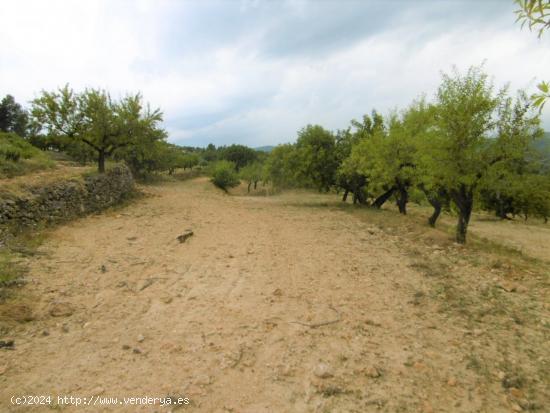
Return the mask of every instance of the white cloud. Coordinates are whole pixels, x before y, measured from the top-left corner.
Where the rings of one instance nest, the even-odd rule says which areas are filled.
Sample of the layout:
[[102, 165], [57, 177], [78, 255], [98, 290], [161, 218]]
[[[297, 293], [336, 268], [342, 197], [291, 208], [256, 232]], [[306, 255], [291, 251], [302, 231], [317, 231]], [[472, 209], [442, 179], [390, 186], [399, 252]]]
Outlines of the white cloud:
[[[533, 92], [536, 81], [550, 78], [550, 43], [515, 25], [512, 10], [503, 10], [499, 2], [486, 2], [479, 13], [473, 13], [467, 4], [434, 2], [413, 9], [407, 1], [392, 9], [389, 17], [376, 15], [385, 2], [310, 3], [301, 1], [270, 3], [258, 1], [229, 2], [123, 1], [27, 1], [3, 2], [0, 8], [0, 94], [11, 93], [20, 101], [29, 101], [42, 89], [51, 89], [67, 83], [77, 89], [89, 86], [109, 89], [115, 95], [140, 90], [151, 104], [163, 108], [171, 141], [194, 144], [242, 142], [253, 146], [292, 140], [297, 130], [308, 123], [318, 123], [333, 129], [347, 127], [350, 119], [359, 117], [373, 108], [383, 111], [404, 106], [421, 93], [433, 96], [439, 82], [441, 70], [448, 71], [454, 63], [463, 69], [486, 60], [485, 68], [498, 86], [511, 81], [511, 89], [526, 88]], [[545, 127], [550, 128], [550, 114], [548, 108], [544, 114]], [[452, 19], [444, 18], [451, 11]]]

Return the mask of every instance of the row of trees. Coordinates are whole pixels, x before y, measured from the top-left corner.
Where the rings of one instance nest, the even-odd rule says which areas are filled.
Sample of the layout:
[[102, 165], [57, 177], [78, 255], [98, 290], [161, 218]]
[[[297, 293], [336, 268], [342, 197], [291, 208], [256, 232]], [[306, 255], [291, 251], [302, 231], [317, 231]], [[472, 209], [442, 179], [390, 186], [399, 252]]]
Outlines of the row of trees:
[[493, 211], [502, 218], [512, 214], [535, 215], [546, 218], [550, 213], [550, 176], [533, 144], [542, 134], [538, 111], [533, 110], [531, 100], [522, 92], [512, 98], [506, 89], [496, 91], [485, 73], [479, 67], [472, 67], [464, 75], [456, 71], [444, 75], [434, 100], [429, 102], [425, 97], [417, 100], [404, 110], [394, 111], [385, 117], [375, 111], [363, 117], [362, 121], [352, 121], [350, 127], [333, 133], [317, 125], [310, 125], [299, 131], [296, 143], [277, 146], [266, 161], [263, 174], [276, 186], [286, 187], [307, 186], [323, 191], [335, 189], [343, 192], [343, 201], [351, 194], [354, 202], [379, 208], [388, 200], [394, 199], [400, 212], [406, 215], [411, 193], [422, 193], [435, 209], [428, 222], [433, 226], [442, 210], [452, 208], [458, 216], [456, 240], [463, 244], [466, 240], [467, 229], [474, 206]]
[[25, 109], [9, 94], [0, 101], [0, 131], [15, 133], [40, 149], [62, 151], [80, 163], [96, 162], [100, 173], [104, 172], [107, 158], [125, 161], [136, 176], [144, 176], [155, 171], [166, 171], [171, 174], [178, 168], [188, 169], [199, 165], [203, 167], [210, 162], [224, 160], [232, 162], [237, 171], [249, 164], [260, 160], [263, 154], [242, 145], [233, 145], [216, 148], [212, 143], [206, 148], [182, 147], [166, 142], [167, 133], [161, 126], [162, 114], [159, 109], [151, 109], [149, 105], [144, 103], [141, 94], [128, 95], [119, 100], [113, 99], [106, 91], [97, 89], [87, 89], [80, 93], [75, 92], [68, 85], [53, 92], [42, 91], [40, 96], [32, 101], [29, 111]]

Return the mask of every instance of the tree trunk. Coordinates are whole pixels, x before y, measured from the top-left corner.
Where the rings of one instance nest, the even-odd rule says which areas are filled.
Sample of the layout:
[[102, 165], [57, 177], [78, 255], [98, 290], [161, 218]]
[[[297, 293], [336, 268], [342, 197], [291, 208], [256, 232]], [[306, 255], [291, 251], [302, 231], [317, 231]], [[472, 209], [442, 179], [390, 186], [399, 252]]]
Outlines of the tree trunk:
[[424, 193], [427, 199], [430, 204], [434, 209], [433, 214], [428, 218], [428, 223], [431, 227], [435, 227], [436, 222], [440, 215], [444, 204], [446, 205], [448, 204], [447, 195], [446, 191], [442, 188], [438, 188], [436, 196], [433, 192], [428, 191], [425, 187], [423, 183], [418, 186]]
[[100, 150], [98, 153], [98, 172], [100, 173], [104, 173], [105, 171], [105, 159], [106, 155], [104, 150]]
[[250, 193], [250, 189], [252, 184], [251, 180], [248, 184], [248, 187], [247, 192]]
[[431, 227], [435, 227], [436, 222], [440, 214], [442, 209], [442, 205], [440, 201], [438, 199], [430, 197], [428, 200], [434, 209], [434, 211], [430, 217], [429, 216], [428, 222]]
[[347, 200], [348, 195], [349, 191], [348, 189], [345, 189], [344, 194], [342, 198], [342, 202], [346, 202]]
[[257, 185], [258, 181], [254, 181], [254, 190], [258, 189], [257, 188]]
[[399, 211], [401, 214], [405, 215], [407, 214], [406, 209], [406, 205], [408, 201], [408, 192], [405, 186], [400, 186], [398, 189], [397, 204]]
[[376, 199], [372, 204], [372, 207], [374, 207], [378, 209], [389, 199], [394, 192], [396, 188], [392, 187], [384, 193], [377, 198]]
[[362, 205], [366, 204], [366, 200], [365, 195], [361, 188], [354, 190], [354, 193], [358, 203]]
[[456, 239], [457, 243], [464, 244], [466, 243], [467, 230], [473, 206], [473, 194], [472, 189], [466, 188], [463, 184], [459, 191], [453, 192], [453, 199], [458, 209], [458, 221], [457, 226]]

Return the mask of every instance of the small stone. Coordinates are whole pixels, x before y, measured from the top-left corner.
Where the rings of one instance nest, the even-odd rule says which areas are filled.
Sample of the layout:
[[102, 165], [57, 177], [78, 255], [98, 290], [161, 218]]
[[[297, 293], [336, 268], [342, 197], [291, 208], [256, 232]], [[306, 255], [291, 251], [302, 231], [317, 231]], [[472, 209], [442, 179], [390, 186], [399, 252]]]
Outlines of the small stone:
[[505, 281], [503, 281], [499, 283], [498, 282], [497, 286], [507, 292], [514, 292], [518, 289], [517, 285], [511, 282]]
[[207, 375], [200, 375], [195, 379], [194, 384], [201, 386], [203, 385], [207, 385], [211, 384], [211, 377]]
[[42, 332], [42, 336], [49, 336], [50, 334], [48, 330], [43, 330]]
[[423, 370], [427, 367], [426, 366], [424, 363], [420, 362], [416, 361], [418, 362], [415, 362], [413, 366], [414, 366], [415, 369], [419, 370]]
[[423, 404], [423, 410], [421, 410], [425, 413], [433, 413], [433, 408], [429, 402], [428, 401], [424, 401]]
[[450, 386], [454, 386], [452, 387], [456, 386], [457, 382], [455, 378], [454, 377], [450, 377], [447, 382], [447, 384]]
[[98, 388], [94, 388], [91, 392], [92, 397], [93, 396], [97, 396], [104, 393], [105, 392], [104, 388], [100, 387], [96, 387]]
[[512, 403], [511, 405], [511, 409], [515, 412], [521, 412], [523, 411], [522, 407], [518, 404], [516, 403]]
[[105, 265], [101, 265], [100, 270], [102, 273], [106, 273], [107, 271], [107, 267]]
[[274, 290], [273, 293], [274, 296], [282, 296], [282, 290], [278, 288]]
[[73, 314], [74, 310], [74, 309], [71, 304], [70, 304], [66, 302], [57, 302], [52, 304], [50, 308], [49, 313], [52, 317], [67, 317]]
[[7, 364], [4, 364], [0, 365], [0, 375], [2, 375], [7, 371], [8, 367], [8, 365]]
[[133, 351], [134, 354], [140, 354], [143, 352], [138, 348], [134, 348]]
[[69, 326], [67, 324], [63, 324], [61, 329], [63, 329], [61, 330], [65, 333], [68, 333], [69, 331]]
[[187, 229], [184, 233], [178, 236], [177, 239], [180, 243], [184, 243], [188, 238], [194, 235], [194, 233], [191, 229]]
[[512, 387], [508, 389], [510, 394], [511, 395], [516, 398], [520, 398], [523, 397], [523, 393], [520, 389], [513, 387]]
[[374, 366], [370, 366], [372, 367], [367, 368], [366, 372], [365, 372], [368, 377], [373, 378], [377, 378], [381, 376], [381, 374], [379, 370]]
[[143, 342], [145, 339], [145, 337], [141, 334], [137, 337], [137, 341], [139, 342]]
[[166, 304], [170, 304], [173, 300], [173, 298], [171, 297], [166, 297], [162, 298], [162, 301]]
[[324, 363], [320, 363], [315, 367], [314, 371], [314, 375], [320, 378], [328, 378], [333, 376], [332, 370], [329, 365], [328, 365]]
[[125, 344], [123, 346], [122, 344], [122, 349], [125, 350], [129, 350], [131, 347], [129, 345]]

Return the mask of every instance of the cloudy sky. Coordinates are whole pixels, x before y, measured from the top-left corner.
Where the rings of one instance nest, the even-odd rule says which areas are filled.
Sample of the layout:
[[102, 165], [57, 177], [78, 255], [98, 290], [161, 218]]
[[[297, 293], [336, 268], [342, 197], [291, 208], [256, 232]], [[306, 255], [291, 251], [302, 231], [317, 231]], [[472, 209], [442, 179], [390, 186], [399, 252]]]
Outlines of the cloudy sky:
[[[550, 78], [550, 33], [541, 39], [514, 23], [513, 0], [354, 1], [348, 0], [288, 1], [188, 1], [2, 0], [0, 4], [0, 95], [11, 94], [24, 105], [43, 89], [50, 90], [67, 83], [78, 90], [88, 87], [105, 88], [117, 97], [129, 92], [141, 91], [147, 101], [163, 110], [170, 142], [198, 146], [238, 143], [257, 146], [293, 141], [297, 130], [309, 123], [320, 124], [330, 129], [346, 128], [351, 119], [359, 117], [375, 108], [382, 112], [405, 106], [422, 92], [433, 98], [442, 71], [448, 71], [455, 65], [462, 70], [485, 61], [485, 68], [498, 87], [508, 82], [512, 90], [523, 88], [533, 93], [537, 81]], [[544, 127], [550, 130], [550, 107], [544, 111]]]

